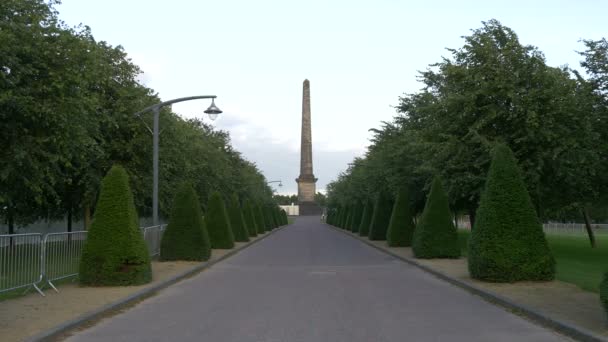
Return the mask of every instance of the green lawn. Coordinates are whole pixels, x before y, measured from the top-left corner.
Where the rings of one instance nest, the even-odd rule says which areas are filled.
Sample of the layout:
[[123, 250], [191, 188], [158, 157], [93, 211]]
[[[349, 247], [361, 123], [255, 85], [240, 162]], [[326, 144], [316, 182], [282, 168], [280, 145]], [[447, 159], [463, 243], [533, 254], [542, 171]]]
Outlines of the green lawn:
[[[556, 279], [577, 285], [583, 289], [588, 291], [599, 292], [599, 285], [602, 279], [603, 273], [608, 270], [608, 235], [600, 234], [596, 234], [597, 246], [595, 249], [591, 248], [588, 239], [586, 235], [569, 235], [547, 234], [549, 245], [556, 260]], [[459, 230], [459, 239], [463, 255], [466, 255], [469, 231]]]

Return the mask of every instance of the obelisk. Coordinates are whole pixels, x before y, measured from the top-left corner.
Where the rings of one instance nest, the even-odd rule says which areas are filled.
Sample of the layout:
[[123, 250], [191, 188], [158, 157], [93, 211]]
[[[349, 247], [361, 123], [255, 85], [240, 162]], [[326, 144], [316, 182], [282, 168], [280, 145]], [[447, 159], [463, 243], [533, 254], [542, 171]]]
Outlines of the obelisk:
[[321, 215], [321, 209], [314, 201], [316, 190], [316, 184], [317, 178], [315, 178], [313, 172], [312, 149], [311, 126], [310, 88], [309, 80], [305, 79], [303, 85], [302, 114], [301, 142], [300, 176], [295, 180], [298, 184], [298, 193], [299, 215]]

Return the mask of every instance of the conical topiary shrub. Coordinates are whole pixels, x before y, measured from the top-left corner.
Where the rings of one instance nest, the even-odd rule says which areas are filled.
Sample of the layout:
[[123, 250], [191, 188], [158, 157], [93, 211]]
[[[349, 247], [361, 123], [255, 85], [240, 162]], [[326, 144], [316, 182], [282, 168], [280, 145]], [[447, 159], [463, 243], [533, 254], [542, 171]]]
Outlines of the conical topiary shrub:
[[258, 234], [262, 234], [266, 232], [266, 226], [261, 209], [260, 205], [256, 203], [253, 207], [253, 211], [256, 221], [256, 225], [258, 230], [257, 232]]
[[344, 206], [340, 206], [338, 209], [338, 215], [336, 227], [341, 228], [343, 228], [345, 219], [346, 219], [346, 207]]
[[414, 229], [415, 228], [411, 214], [410, 203], [407, 188], [405, 185], [399, 192], [395, 203], [393, 209], [387, 233], [387, 242], [390, 247], [402, 247], [411, 246]]
[[386, 240], [386, 236], [389, 223], [391, 215], [392, 207], [391, 198], [386, 192], [382, 191], [378, 195], [374, 208], [369, 229], [369, 234], [368, 236], [370, 240]]
[[512, 151], [506, 145], [500, 144], [494, 148], [492, 161], [476, 215], [475, 225], [472, 230], [469, 242], [468, 265], [471, 277], [478, 279], [497, 282], [511, 282], [523, 280], [550, 280], [554, 278], [555, 270], [555, 262], [547, 243], [542, 227], [525, 186]]
[[211, 243], [212, 249], [230, 249], [234, 247], [234, 238], [224, 201], [220, 193], [216, 191], [210, 197], [205, 221]]
[[373, 213], [373, 206], [372, 202], [368, 199], [365, 203], [362, 216], [360, 225], [359, 226], [359, 235], [362, 236], [368, 236], [369, 234], [369, 229], [371, 222], [371, 217]]
[[240, 207], [239, 199], [237, 195], [233, 194], [229, 203], [228, 208], [228, 214], [233, 234], [234, 234], [234, 240], [237, 242], [249, 242], [249, 234], [246, 228], [242, 211]]
[[419, 222], [414, 231], [412, 245], [412, 249], [416, 258], [458, 258], [460, 254], [457, 232], [452, 221], [447, 197], [439, 176], [435, 176], [422, 215]]
[[333, 208], [329, 208], [327, 212], [326, 222], [325, 223], [333, 226], [334, 222], [335, 212]]
[[164, 261], [180, 260], [203, 261], [208, 260], [211, 254], [211, 247], [207, 231], [204, 225], [201, 207], [197, 196], [192, 186], [188, 183], [184, 183], [178, 190], [174, 199], [169, 223], [162, 237], [160, 255], [160, 259]]
[[276, 228], [280, 227], [281, 225], [280, 221], [278, 217], [278, 210], [276, 206], [272, 206], [270, 209], [270, 211], [273, 221], [275, 229]]
[[353, 215], [352, 205], [348, 205], [347, 208], [346, 220], [345, 221], [344, 226], [343, 228], [348, 231], [350, 230], [350, 226], [352, 221], [352, 213]]
[[253, 209], [254, 208], [251, 201], [247, 198], [244, 203], [244, 210], [245, 224], [250, 237], [254, 237], [257, 236], [258, 232], [255, 216]]
[[360, 201], [358, 201], [354, 204], [353, 209], [353, 213], [351, 222], [350, 226], [350, 230], [355, 233], [358, 233], [360, 224], [361, 222], [363, 211], [363, 206]]
[[607, 272], [603, 274], [603, 279], [601, 282], [599, 287], [600, 293], [600, 301], [603, 307], [604, 311], [608, 314], [608, 272]]
[[266, 230], [269, 231], [271, 231], [274, 227], [274, 225], [272, 221], [272, 218], [269, 211], [269, 207], [266, 205], [262, 207], [262, 212], [266, 226]]
[[152, 280], [150, 259], [147, 247], [138, 226], [138, 216], [136, 212], [130, 187], [127, 172], [120, 166], [113, 166], [102, 180], [100, 192], [93, 220], [83, 250], [79, 268], [79, 280], [82, 285], [102, 286], [137, 285], [146, 283]]

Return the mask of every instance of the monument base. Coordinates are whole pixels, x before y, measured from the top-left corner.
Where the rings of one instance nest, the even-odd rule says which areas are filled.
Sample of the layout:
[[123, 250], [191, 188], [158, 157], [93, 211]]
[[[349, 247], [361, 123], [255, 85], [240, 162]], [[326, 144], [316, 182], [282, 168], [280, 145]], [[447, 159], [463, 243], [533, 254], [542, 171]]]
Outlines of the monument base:
[[317, 203], [313, 202], [300, 202], [298, 203], [299, 209], [299, 216], [321, 216], [322, 212], [322, 209]]

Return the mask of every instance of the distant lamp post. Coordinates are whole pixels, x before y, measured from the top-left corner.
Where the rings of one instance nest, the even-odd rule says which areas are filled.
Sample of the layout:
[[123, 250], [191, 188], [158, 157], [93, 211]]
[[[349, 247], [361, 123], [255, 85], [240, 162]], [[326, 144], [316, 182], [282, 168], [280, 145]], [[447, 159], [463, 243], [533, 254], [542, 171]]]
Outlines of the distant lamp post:
[[212, 104], [203, 112], [207, 114], [211, 120], [215, 120], [222, 111], [215, 105], [214, 100], [217, 96], [215, 95], [205, 95], [203, 96], [197, 96], [185, 97], [171, 100], [156, 104], [143, 109], [135, 114], [138, 117], [145, 112], [152, 111], [154, 116], [153, 130], [146, 123], [146, 126], [153, 136], [153, 201], [152, 205], [153, 213], [153, 225], [158, 225], [158, 187], [159, 165], [159, 117], [161, 108], [175, 103], [199, 99], [212, 99]]

